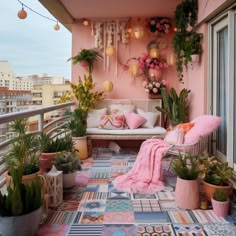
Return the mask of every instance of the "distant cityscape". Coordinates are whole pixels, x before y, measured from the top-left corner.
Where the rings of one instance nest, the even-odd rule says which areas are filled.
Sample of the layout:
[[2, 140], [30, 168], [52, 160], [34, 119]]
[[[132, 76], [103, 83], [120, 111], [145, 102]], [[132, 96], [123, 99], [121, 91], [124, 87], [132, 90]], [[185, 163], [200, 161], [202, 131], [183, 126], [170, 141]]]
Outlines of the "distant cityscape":
[[[43, 107], [50, 106], [57, 104], [61, 96], [63, 96], [66, 92], [70, 90], [70, 83], [61, 76], [50, 76], [44, 73], [42, 76], [34, 75], [30, 75], [25, 77], [21, 76], [15, 76], [15, 75], [11, 68], [11, 64], [7, 61], [0, 61], [0, 115], [7, 114], [5, 113], [19, 112], [30, 109], [35, 109]], [[4, 125], [0, 125], [0, 141], [8, 139], [10, 134], [7, 124]], [[50, 118], [57, 117], [61, 115], [54, 112], [49, 112], [44, 119]], [[35, 122], [32, 118], [29, 122]]]

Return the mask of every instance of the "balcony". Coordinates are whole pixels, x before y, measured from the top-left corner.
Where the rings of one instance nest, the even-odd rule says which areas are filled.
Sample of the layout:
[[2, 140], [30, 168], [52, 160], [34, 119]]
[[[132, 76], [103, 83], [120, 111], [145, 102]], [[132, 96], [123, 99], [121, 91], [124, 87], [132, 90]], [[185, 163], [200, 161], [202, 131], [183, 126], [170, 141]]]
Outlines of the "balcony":
[[[82, 163], [83, 170], [77, 173], [77, 177], [76, 186], [68, 189], [64, 189], [64, 201], [57, 207], [51, 208], [45, 213], [43, 221], [39, 229], [38, 235], [48, 235], [56, 230], [62, 235], [113, 235], [117, 232], [122, 232], [122, 235], [142, 235], [146, 232], [152, 233], [151, 236], [162, 232], [165, 235], [217, 235], [212, 233], [222, 230], [228, 232], [224, 235], [234, 235], [235, 227], [231, 222], [236, 222], [235, 215], [226, 218], [218, 217], [214, 214], [211, 208], [207, 210], [196, 209], [194, 210], [185, 210], [177, 208], [175, 201], [175, 190], [176, 178], [173, 172], [169, 169], [170, 159], [164, 159], [162, 163], [164, 176], [165, 187], [162, 191], [151, 194], [134, 194], [125, 192], [121, 192], [114, 188], [112, 182], [116, 177], [125, 173], [130, 170], [136, 160], [138, 149], [125, 149], [120, 153], [116, 153], [106, 148], [99, 147], [93, 149], [92, 156]], [[7, 123], [17, 118], [31, 118], [37, 116], [38, 118], [36, 122], [31, 123], [31, 131], [37, 135], [44, 131], [56, 133], [60, 135], [60, 124], [69, 118], [67, 117], [60, 117], [47, 124], [44, 121], [49, 112], [57, 112], [62, 109], [69, 109], [74, 103], [66, 103], [45, 108], [4, 115], [0, 116], [0, 126], [7, 127]], [[0, 145], [1, 150], [0, 165], [0, 185], [5, 192], [5, 174], [7, 170], [4, 161], [4, 156], [13, 134], [9, 132], [5, 136], [5, 140]]]

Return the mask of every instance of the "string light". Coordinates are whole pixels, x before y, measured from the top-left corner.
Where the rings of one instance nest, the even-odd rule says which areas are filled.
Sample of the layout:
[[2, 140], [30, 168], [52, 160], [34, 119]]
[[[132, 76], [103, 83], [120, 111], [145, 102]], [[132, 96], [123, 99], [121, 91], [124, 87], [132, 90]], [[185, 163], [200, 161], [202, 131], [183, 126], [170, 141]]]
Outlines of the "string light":
[[89, 20], [83, 19], [83, 24], [84, 26], [88, 26], [89, 22], [87, 21]]
[[57, 20], [50, 18], [39, 13], [34, 10], [28, 6], [24, 4], [24, 3], [19, 0], [17, 0], [20, 4], [21, 2], [22, 8], [18, 13], [19, 14], [17, 14], [20, 19], [25, 19], [27, 17], [27, 13], [24, 9], [24, 7], [28, 9], [38, 15], [42, 17], [51, 21], [56, 22], [56, 25], [54, 25], [54, 30], [58, 31], [60, 28], [60, 27]]

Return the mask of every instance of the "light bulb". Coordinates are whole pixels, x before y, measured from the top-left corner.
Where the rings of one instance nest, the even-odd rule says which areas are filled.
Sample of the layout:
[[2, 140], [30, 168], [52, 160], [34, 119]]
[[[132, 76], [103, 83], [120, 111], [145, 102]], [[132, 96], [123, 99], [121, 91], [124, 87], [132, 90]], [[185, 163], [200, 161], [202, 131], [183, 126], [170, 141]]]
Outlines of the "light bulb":
[[25, 19], [27, 17], [27, 13], [24, 9], [22, 5], [22, 9], [17, 13], [19, 14], [17, 14], [19, 19]]
[[60, 27], [58, 23], [58, 21], [54, 27], [54, 30], [57, 31], [61, 28]]

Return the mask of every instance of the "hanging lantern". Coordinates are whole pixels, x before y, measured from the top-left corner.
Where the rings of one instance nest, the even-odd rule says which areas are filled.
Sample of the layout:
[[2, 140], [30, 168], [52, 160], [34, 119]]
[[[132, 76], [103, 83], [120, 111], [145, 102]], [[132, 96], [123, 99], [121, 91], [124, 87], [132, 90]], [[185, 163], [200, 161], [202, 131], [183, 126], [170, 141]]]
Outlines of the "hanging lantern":
[[150, 49], [149, 54], [151, 58], [158, 58], [159, 57], [159, 53], [158, 48], [154, 47]]
[[169, 54], [167, 58], [167, 63], [170, 65], [175, 65], [176, 63], [176, 56], [174, 52], [171, 52], [170, 56]]
[[114, 46], [109, 46], [107, 47], [105, 52], [107, 56], [111, 56], [115, 55], [116, 50]]
[[50, 196], [49, 197], [49, 201], [48, 205], [52, 207], [56, 207], [62, 203], [63, 201], [63, 186], [62, 171], [58, 171], [54, 165], [53, 165], [52, 169], [47, 173], [44, 175], [47, 181], [48, 185], [48, 192]]
[[54, 27], [54, 30], [57, 31], [61, 28], [60, 27], [58, 23], [58, 21]]
[[17, 14], [19, 19], [25, 19], [27, 17], [27, 13], [24, 9], [22, 4], [22, 9], [17, 13], [19, 14]]
[[139, 68], [138, 64], [134, 63], [135, 64], [130, 64], [129, 67], [129, 71], [132, 76], [135, 77], [137, 76], [139, 72]]
[[113, 89], [113, 83], [109, 80], [105, 80], [103, 83], [103, 88], [105, 92], [111, 92]]
[[142, 39], [143, 38], [145, 34], [145, 30], [143, 26], [141, 25], [136, 25], [132, 28], [133, 36], [134, 38], [138, 39]]

